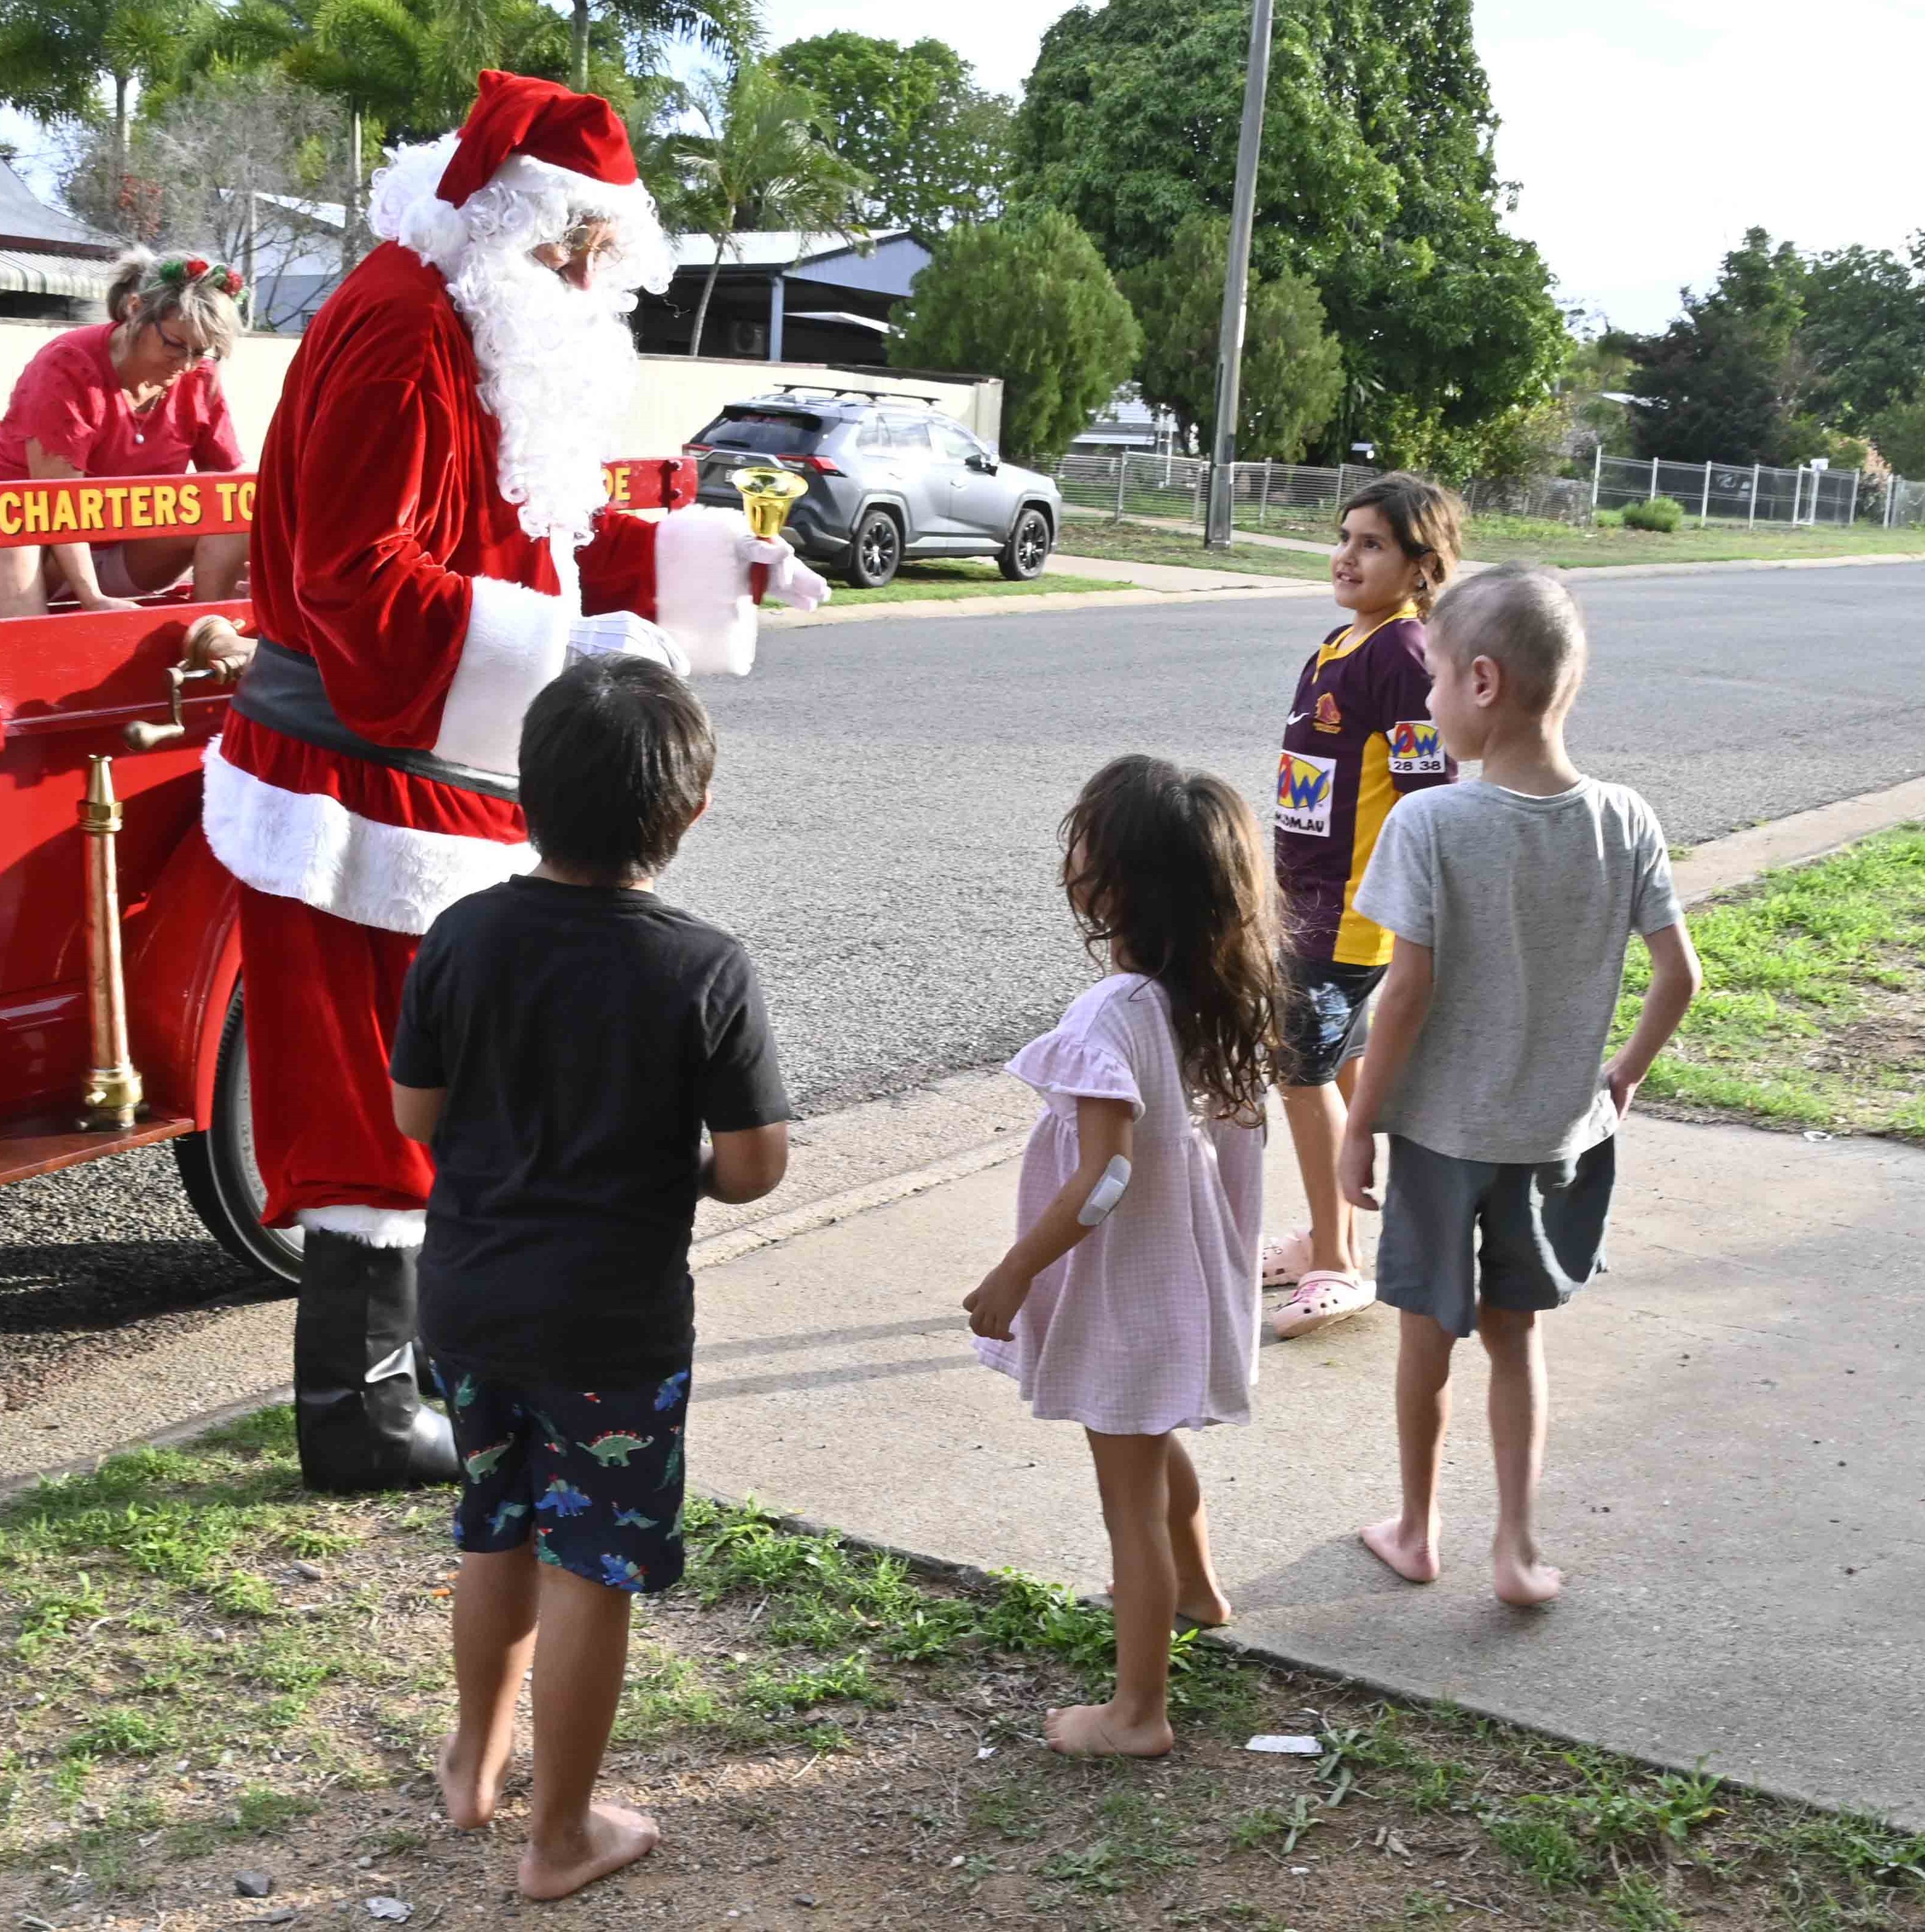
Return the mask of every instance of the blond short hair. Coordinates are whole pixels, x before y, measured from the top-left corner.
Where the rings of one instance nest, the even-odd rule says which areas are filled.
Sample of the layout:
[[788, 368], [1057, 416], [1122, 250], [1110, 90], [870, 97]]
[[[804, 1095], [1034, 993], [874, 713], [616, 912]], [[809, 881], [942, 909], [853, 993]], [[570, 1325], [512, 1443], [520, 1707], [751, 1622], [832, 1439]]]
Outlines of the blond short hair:
[[1520, 564], [1506, 564], [1484, 571], [1455, 585], [1439, 599], [1426, 624], [1426, 650], [1442, 653], [1461, 670], [1481, 656], [1499, 665], [1507, 689], [1522, 710], [1540, 716], [1567, 709], [1580, 686], [1588, 662], [1588, 646], [1582, 613], [1565, 586], [1550, 572]]
[[[225, 358], [244, 326], [236, 302], [219, 281], [226, 268], [209, 257], [175, 255], [159, 257], [145, 248], [134, 248], [119, 257], [106, 297], [109, 316], [117, 324], [134, 320], [136, 326], [178, 320], [193, 330], [214, 356]], [[199, 260], [210, 262], [209, 272], [196, 277], [184, 273], [184, 264]]]

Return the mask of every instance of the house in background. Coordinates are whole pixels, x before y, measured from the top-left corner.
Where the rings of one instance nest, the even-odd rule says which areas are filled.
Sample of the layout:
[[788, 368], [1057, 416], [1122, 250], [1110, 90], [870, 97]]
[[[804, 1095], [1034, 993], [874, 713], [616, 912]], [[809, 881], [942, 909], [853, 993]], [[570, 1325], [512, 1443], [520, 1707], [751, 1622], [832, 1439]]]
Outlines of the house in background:
[[[845, 370], [886, 366], [892, 310], [908, 296], [914, 278], [930, 260], [930, 252], [905, 229], [874, 232], [866, 248], [832, 236], [781, 231], [745, 231], [731, 236], [725, 246], [704, 326], [702, 349], [704, 357], [829, 364]], [[661, 297], [643, 292], [633, 317], [639, 346], [649, 353], [685, 352], [715, 251], [713, 237], [695, 232], [673, 242], [678, 265], [670, 288]]]
[[73, 323], [99, 319], [120, 244], [70, 215], [41, 201], [15, 170], [7, 152], [0, 150], [0, 317]]
[[1122, 454], [1182, 454], [1176, 418], [1168, 412], [1155, 412], [1143, 400], [1135, 383], [1121, 386], [1104, 407], [1072, 441], [1069, 453], [1082, 455], [1113, 455]]

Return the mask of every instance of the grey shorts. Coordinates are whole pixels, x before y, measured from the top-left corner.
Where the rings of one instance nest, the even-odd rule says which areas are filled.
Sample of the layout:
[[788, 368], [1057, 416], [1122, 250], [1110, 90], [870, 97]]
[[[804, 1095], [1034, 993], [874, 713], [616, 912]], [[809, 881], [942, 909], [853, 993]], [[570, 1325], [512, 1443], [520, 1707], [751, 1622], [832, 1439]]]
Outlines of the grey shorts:
[[1536, 1311], [1557, 1308], [1605, 1266], [1603, 1246], [1615, 1179], [1615, 1136], [1609, 1137], [1568, 1162], [1539, 1166], [1482, 1162], [1447, 1156], [1393, 1134], [1390, 1138], [1389, 1173], [1377, 1265], [1378, 1300], [1431, 1318], [1460, 1339], [1474, 1332], [1480, 1300], [1506, 1310]]

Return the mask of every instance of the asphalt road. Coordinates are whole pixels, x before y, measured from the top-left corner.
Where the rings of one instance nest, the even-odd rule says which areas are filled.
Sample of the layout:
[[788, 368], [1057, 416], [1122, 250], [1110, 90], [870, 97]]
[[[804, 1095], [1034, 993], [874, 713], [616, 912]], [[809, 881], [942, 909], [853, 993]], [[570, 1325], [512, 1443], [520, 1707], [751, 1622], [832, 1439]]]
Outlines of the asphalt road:
[[[1114, 754], [1141, 748], [1218, 770], [1264, 802], [1295, 675], [1333, 614], [1309, 599], [1233, 601], [996, 618], [871, 622], [772, 635], [753, 678], [704, 686], [723, 742], [713, 813], [691, 835], [666, 892], [738, 933], [762, 970], [793, 1096], [813, 1112], [995, 1060], [1052, 1022], [1089, 976], [1055, 882], [1055, 826], [1081, 781]], [[1572, 735], [1582, 764], [1642, 789], [1682, 844], [1925, 772], [1925, 650], [1914, 613], [1925, 587], [1925, 566], [1585, 583], [1594, 660]], [[196, 1319], [186, 1304], [244, 1288], [245, 1276], [201, 1238], [161, 1149], [0, 1190], [0, 1395], [16, 1400], [85, 1360]]]
[[[812, 1110], [904, 1087], [1004, 1054], [1052, 1022], [1087, 978], [1054, 878], [1056, 825], [1081, 782], [1114, 754], [1141, 749], [1217, 770], [1264, 803], [1294, 678], [1333, 614], [1309, 599], [1235, 601], [955, 621], [872, 622], [774, 637], [751, 680], [703, 686], [722, 742], [713, 814], [692, 833], [665, 890], [741, 936], [763, 970], [793, 1094]], [[1925, 772], [1925, 650], [1915, 615], [1925, 568], [1889, 567], [1584, 582], [1580, 593], [1593, 629], [1593, 670], [1573, 722], [1573, 749], [1587, 770], [1644, 790], [1676, 843], [1686, 844]]]

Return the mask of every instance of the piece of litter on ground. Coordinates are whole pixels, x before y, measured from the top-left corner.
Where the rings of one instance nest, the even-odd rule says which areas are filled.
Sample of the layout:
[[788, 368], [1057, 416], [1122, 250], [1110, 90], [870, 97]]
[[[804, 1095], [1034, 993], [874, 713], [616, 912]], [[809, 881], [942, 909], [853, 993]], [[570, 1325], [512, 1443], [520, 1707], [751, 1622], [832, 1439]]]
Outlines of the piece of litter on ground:
[[376, 1919], [396, 1922], [404, 1922], [411, 1916], [412, 1907], [408, 1904], [392, 1896], [381, 1895], [367, 1898], [364, 1906], [370, 1916]]
[[949, 1862], [952, 1869], [960, 1868], [965, 1864], [965, 1855], [958, 1854], [953, 1856]]
[[1830, 1132], [1818, 1130], [1806, 1130], [1801, 1137], [1807, 1142], [1825, 1142], [1832, 1140], [1834, 1137]]
[[979, 1762], [995, 1756], [998, 1747], [993, 1745], [984, 1745], [979, 1748], [976, 1755]]
[[1318, 1739], [1314, 1736], [1270, 1734], [1261, 1734], [1251, 1737], [1245, 1748], [1249, 1751], [1277, 1754], [1309, 1756], [1321, 1756], [1323, 1748]]

